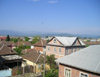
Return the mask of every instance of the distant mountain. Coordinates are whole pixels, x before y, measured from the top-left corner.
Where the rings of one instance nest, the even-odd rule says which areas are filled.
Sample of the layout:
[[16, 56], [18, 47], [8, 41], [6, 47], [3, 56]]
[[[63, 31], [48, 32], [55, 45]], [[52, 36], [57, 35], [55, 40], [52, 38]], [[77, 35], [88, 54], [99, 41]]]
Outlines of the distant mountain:
[[80, 34], [72, 34], [66, 33], [52, 32], [38, 32], [34, 31], [26, 32], [22, 32], [9, 30], [0, 30], [0, 36], [4, 36], [8, 35], [13, 36], [34, 36], [38, 35], [42, 37], [49, 36], [75, 36], [80, 37], [84, 38], [82, 37], [93, 38], [100, 38], [100, 36], [94, 35]]

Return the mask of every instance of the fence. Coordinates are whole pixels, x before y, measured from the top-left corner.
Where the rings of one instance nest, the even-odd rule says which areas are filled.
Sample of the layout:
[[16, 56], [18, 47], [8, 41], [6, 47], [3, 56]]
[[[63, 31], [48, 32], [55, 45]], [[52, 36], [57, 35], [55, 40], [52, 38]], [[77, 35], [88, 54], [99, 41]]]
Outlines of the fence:
[[26, 73], [35, 73], [34, 68], [33, 66], [26, 66], [24, 67], [14, 67], [12, 70], [12, 76], [13, 76]]

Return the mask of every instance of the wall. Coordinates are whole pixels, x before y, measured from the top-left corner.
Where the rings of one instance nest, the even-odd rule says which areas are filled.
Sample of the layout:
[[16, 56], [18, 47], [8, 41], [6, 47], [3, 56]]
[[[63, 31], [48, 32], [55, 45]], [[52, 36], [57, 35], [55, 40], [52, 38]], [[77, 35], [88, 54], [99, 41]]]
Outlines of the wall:
[[11, 69], [7, 69], [5, 70], [0, 70], [0, 77], [5, 77], [12, 76], [12, 70]]
[[35, 46], [33, 47], [38, 51], [43, 51], [43, 47]]
[[66, 66], [60, 64], [59, 67], [59, 77], [65, 77], [64, 74], [64, 69], [67, 68], [71, 70], [71, 77], [80, 77], [80, 73], [82, 72], [88, 74], [88, 77], [100, 77], [100, 74], [99, 76], [91, 73], [87, 72], [77, 69]]
[[[46, 46], [46, 55], [50, 55], [54, 54], [55, 56], [55, 58], [59, 58], [64, 56], [65, 54], [65, 48], [63, 47], [49, 46]], [[61, 52], [58, 50], [61, 49]], [[55, 47], [56, 51], [54, 49]], [[49, 51], [48, 49], [49, 47]]]

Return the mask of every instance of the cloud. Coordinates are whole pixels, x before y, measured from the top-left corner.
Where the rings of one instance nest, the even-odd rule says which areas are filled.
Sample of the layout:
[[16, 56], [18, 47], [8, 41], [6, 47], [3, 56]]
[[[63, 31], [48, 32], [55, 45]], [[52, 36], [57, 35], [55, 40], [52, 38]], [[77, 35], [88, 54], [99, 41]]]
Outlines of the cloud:
[[41, 1], [39, 0], [31, 0], [35, 2]]
[[58, 0], [52, 0], [48, 1], [48, 3], [53, 4], [58, 3]]

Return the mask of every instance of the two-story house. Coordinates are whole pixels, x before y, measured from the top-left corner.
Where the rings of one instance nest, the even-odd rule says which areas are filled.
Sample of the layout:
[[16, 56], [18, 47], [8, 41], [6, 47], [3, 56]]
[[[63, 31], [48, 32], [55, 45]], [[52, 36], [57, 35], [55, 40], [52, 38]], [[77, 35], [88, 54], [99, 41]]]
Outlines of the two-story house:
[[100, 45], [93, 45], [91, 46], [90, 46], [86, 48], [82, 49], [77, 52], [73, 53], [69, 55], [67, 55], [63, 57], [56, 60], [56, 61], [59, 65], [59, 77], [100, 77]]
[[81, 49], [85, 47], [85, 44], [80, 40], [78, 39], [80, 38], [74, 37], [53, 37], [48, 43], [46, 46], [46, 55], [50, 55], [54, 54], [56, 58], [58, 58], [62, 57], [66, 55], [68, 55]]

